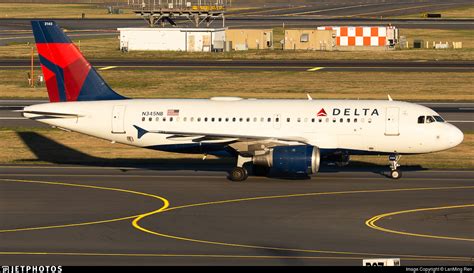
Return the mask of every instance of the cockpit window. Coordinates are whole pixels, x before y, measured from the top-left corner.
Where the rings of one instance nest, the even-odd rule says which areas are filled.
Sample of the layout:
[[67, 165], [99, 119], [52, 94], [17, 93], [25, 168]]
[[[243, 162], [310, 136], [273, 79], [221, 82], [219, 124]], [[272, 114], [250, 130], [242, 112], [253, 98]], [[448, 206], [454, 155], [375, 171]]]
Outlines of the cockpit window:
[[439, 116], [419, 116], [418, 119], [418, 124], [422, 124], [426, 122], [426, 123], [439, 122], [445, 122], [443, 118]]

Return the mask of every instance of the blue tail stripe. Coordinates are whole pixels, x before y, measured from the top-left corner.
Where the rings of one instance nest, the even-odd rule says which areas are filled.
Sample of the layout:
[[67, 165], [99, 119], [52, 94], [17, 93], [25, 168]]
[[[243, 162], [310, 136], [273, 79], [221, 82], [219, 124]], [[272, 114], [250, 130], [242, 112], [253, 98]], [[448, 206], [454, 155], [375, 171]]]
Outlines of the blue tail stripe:
[[66, 93], [64, 81], [64, 73], [62, 68], [56, 65], [41, 55], [39, 55], [40, 63], [43, 65], [55, 74], [56, 82], [58, 89], [59, 94], [59, 98], [61, 102], [65, 102], [67, 100], [66, 97]]
[[31, 22], [36, 43], [71, 43], [71, 41], [63, 32], [57, 25], [55, 21], [31, 21]]
[[94, 68], [91, 68], [87, 76], [79, 93], [77, 100], [80, 101], [105, 100], [117, 100], [126, 99], [126, 98], [118, 94], [110, 88], [104, 80], [100, 76], [95, 70]]

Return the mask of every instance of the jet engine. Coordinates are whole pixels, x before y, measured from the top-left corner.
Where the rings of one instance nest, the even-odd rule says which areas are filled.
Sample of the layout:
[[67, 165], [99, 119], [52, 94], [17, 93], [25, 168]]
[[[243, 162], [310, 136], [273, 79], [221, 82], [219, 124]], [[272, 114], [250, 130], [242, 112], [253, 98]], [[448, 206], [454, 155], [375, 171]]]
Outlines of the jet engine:
[[268, 153], [253, 156], [253, 163], [255, 165], [262, 166], [271, 168], [275, 171], [280, 173], [302, 175], [314, 174], [318, 172], [320, 164], [320, 151], [318, 147], [307, 145], [297, 145], [293, 146], [279, 146], [272, 148]]

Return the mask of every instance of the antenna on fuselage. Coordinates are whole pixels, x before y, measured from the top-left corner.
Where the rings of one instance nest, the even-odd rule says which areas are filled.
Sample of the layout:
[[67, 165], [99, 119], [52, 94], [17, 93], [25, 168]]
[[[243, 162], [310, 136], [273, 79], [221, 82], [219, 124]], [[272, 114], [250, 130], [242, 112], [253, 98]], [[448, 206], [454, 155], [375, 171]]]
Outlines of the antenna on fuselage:
[[308, 100], [313, 100], [313, 99], [310, 95], [309, 93], [305, 94], [307, 95]]
[[392, 97], [388, 94], [387, 97], [388, 95], [388, 99], [389, 101], [393, 101]]

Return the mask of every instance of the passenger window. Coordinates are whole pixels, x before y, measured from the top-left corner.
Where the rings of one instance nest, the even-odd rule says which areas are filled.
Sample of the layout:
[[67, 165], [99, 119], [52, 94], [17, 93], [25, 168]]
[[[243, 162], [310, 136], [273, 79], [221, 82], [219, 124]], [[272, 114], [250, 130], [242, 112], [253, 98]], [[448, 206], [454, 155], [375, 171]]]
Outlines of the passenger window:
[[354, 121], [354, 123], [357, 123], [357, 118], [355, 118]]
[[255, 116], [253, 120], [255, 122], [257, 122], [257, 118]]
[[187, 121], [187, 117], [184, 117], [183, 120], [185, 123]]
[[267, 121], [270, 122], [271, 122], [271, 118], [268, 118]]
[[351, 119], [349, 118], [347, 118], [347, 122], [350, 123]]
[[222, 118], [218, 118], [218, 121], [221, 122], [222, 120]]
[[247, 118], [246, 121], [249, 122], [250, 122], [250, 118]]
[[145, 117], [142, 117], [142, 121], [145, 121]]
[[205, 116], [204, 121], [207, 122], [208, 120], [207, 116], [206, 118]]
[[198, 119], [197, 117], [197, 121], [200, 122], [201, 120], [200, 116]]
[[426, 123], [430, 123], [435, 122], [435, 119], [431, 116], [427, 116], [426, 119]]
[[279, 118], [276, 118], [275, 121], [278, 122], [279, 122]]
[[418, 124], [423, 124], [425, 120], [425, 117], [423, 116], [419, 116], [418, 119]]
[[343, 123], [343, 118], [340, 118], [340, 123]]
[[173, 117], [170, 117], [170, 122], [174, 121], [173, 120]]
[[287, 118], [287, 122], [290, 122], [292, 120], [289, 118]]
[[166, 121], [166, 117], [163, 117], [163, 121]]
[[225, 118], [225, 121], [228, 122], [229, 120], [229, 118]]
[[243, 120], [243, 118], [239, 118], [239, 121], [242, 122]]
[[152, 117], [151, 118], [150, 116], [149, 121], [152, 121]]
[[232, 117], [232, 121], [235, 122], [236, 120], [235, 116], [233, 119]]

